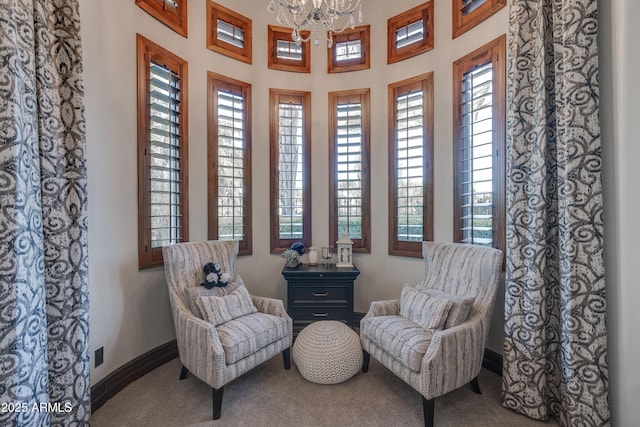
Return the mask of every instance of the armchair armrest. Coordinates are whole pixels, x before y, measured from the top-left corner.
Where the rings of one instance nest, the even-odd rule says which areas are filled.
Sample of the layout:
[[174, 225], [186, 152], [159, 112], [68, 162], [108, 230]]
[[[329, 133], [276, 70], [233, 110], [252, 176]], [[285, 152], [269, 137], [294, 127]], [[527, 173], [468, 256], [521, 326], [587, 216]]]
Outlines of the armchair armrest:
[[371, 317], [390, 315], [398, 315], [400, 312], [400, 299], [389, 300], [375, 301], [371, 302], [369, 310], [363, 319]]
[[207, 383], [210, 387], [219, 388], [224, 385], [225, 354], [217, 332], [213, 325], [195, 316], [183, 307], [178, 307], [176, 303], [173, 307], [175, 311], [174, 318], [176, 329], [176, 335], [181, 363], [194, 375]]
[[287, 321], [288, 327], [289, 347], [292, 345], [293, 337], [293, 331], [292, 327], [293, 325], [292, 318], [288, 314], [285, 309], [283, 301], [276, 299], [251, 295], [252, 301], [259, 312], [273, 315], [284, 319]]
[[458, 388], [469, 382], [478, 375], [481, 369], [484, 353], [485, 333], [484, 329], [488, 322], [483, 318], [476, 318], [455, 327], [436, 332], [433, 336], [431, 343], [422, 361], [421, 371], [430, 373], [422, 376], [422, 394], [428, 399], [436, 397]]

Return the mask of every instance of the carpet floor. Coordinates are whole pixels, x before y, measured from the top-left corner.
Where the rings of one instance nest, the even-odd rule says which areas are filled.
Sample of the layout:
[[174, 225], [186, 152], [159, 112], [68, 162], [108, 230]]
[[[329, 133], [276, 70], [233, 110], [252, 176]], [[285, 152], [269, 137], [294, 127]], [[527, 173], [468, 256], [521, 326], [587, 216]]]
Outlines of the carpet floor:
[[[346, 382], [335, 385], [320, 385], [306, 381], [299, 373], [294, 363], [289, 371], [284, 370], [281, 355], [268, 361], [225, 386], [221, 420], [212, 421], [212, 391], [207, 385], [190, 374], [182, 381], [178, 380], [181, 366], [178, 359], [174, 359], [131, 384], [107, 402], [92, 415], [91, 423], [93, 427], [158, 426], [294, 426], [298, 427], [311, 426], [423, 426], [422, 402], [419, 394], [372, 358], [368, 374], [359, 373]], [[482, 394], [477, 396], [468, 385], [435, 400], [435, 427], [486, 426], [557, 426], [556, 421], [538, 422], [503, 408], [500, 402], [501, 377], [483, 369], [479, 377]]]

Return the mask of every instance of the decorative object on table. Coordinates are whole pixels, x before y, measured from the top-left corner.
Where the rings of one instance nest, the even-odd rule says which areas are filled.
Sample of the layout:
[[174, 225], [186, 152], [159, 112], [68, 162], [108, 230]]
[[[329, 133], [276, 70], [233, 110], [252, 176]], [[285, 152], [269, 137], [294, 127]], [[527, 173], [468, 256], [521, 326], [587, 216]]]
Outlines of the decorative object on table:
[[317, 266], [318, 257], [318, 253], [316, 248], [315, 247], [311, 247], [309, 248], [308, 259], [309, 265], [315, 266], [316, 264]]
[[203, 268], [204, 274], [204, 281], [201, 285], [208, 289], [211, 289], [215, 287], [226, 287], [229, 281], [229, 274], [222, 272], [221, 266], [216, 263], [210, 262], [205, 264]]
[[337, 245], [337, 258], [336, 267], [353, 267], [352, 256], [352, 250], [353, 242], [350, 238], [348, 233], [342, 233], [340, 237], [336, 243]]
[[306, 245], [302, 242], [294, 242], [290, 247], [291, 250], [295, 250], [301, 257], [306, 251]]
[[300, 253], [297, 251], [293, 249], [287, 249], [282, 253], [282, 257], [285, 259], [285, 263], [286, 267], [290, 268], [294, 268], [298, 266], [300, 262]]
[[[268, 11], [272, 14], [277, 14], [277, 22], [288, 26], [292, 28], [292, 39], [296, 45], [300, 46], [303, 42], [307, 42], [313, 38], [315, 46], [320, 45], [320, 34], [324, 32], [324, 37], [327, 41], [327, 47], [331, 48], [333, 44], [333, 34], [341, 32], [348, 28], [354, 29], [356, 19], [353, 14], [358, 10], [358, 21], [362, 24], [362, 11], [361, 0], [343, 0], [339, 1], [331, 0], [270, 0], [267, 7]], [[300, 35], [303, 30], [310, 30], [310, 36], [305, 39]]]
[[330, 263], [331, 258], [332, 260], [332, 253], [333, 247], [328, 246], [324, 246], [320, 249], [322, 250], [322, 254], [321, 255], [323, 260], [323, 264], [328, 266]]
[[293, 360], [302, 376], [308, 381], [320, 384], [337, 384], [345, 381], [354, 376], [361, 369], [363, 357], [360, 341], [358, 334], [341, 322], [328, 320], [313, 323], [302, 330], [294, 342], [292, 353]]

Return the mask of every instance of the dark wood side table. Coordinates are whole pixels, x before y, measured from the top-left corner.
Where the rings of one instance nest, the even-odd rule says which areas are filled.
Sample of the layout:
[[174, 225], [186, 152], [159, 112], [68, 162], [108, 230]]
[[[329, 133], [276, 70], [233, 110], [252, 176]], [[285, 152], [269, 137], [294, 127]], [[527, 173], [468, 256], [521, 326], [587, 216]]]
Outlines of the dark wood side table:
[[360, 273], [356, 267], [344, 267], [338, 268], [333, 264], [326, 266], [322, 265], [314, 266], [304, 264], [294, 268], [283, 267], [282, 273], [287, 281], [287, 310], [293, 321], [293, 330], [294, 338], [306, 326], [316, 321], [325, 320], [335, 320], [345, 322], [349, 327], [353, 327], [354, 281]]

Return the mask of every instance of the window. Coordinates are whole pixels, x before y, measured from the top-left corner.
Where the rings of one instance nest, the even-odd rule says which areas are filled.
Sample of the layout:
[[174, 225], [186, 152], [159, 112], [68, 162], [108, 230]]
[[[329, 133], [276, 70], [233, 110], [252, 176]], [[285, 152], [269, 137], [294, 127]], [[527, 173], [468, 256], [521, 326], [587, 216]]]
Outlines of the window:
[[[310, 49], [310, 43], [302, 43], [298, 46], [292, 39], [291, 32], [291, 28], [279, 27], [268, 25], [268, 68], [277, 70], [304, 73], [310, 73], [311, 62]], [[310, 31], [302, 31], [301, 36], [307, 39], [310, 35]]]
[[491, 246], [505, 250], [505, 82], [505, 51], [506, 37], [502, 36], [468, 55], [454, 62], [454, 217], [455, 221], [454, 240], [459, 242]]
[[332, 46], [328, 48], [328, 73], [346, 72], [370, 68], [370, 26], [367, 25], [345, 30], [342, 32], [333, 35], [333, 42]]
[[422, 240], [433, 240], [433, 73], [428, 73], [417, 77], [389, 85], [389, 109], [390, 113], [389, 134], [389, 255], [422, 257]]
[[251, 64], [252, 62], [252, 23], [251, 19], [245, 17], [221, 5], [211, 1], [207, 1], [207, 48], [216, 52], [240, 61]]
[[209, 239], [230, 240], [239, 240], [239, 255], [252, 254], [251, 166], [251, 85], [209, 71], [208, 76], [208, 165], [208, 233]]
[[388, 20], [387, 47], [387, 63], [390, 64], [415, 56], [433, 49], [433, 33], [434, 29], [433, 16], [433, 0], [411, 9]]
[[162, 246], [188, 241], [188, 160], [187, 132], [188, 128], [187, 113], [187, 62], [138, 34], [137, 40], [138, 96], [138, 213], [139, 253], [139, 269], [163, 265]]
[[137, 5], [155, 18], [182, 36], [187, 37], [188, 33], [187, 16], [187, 0], [136, 0], [136, 5]]
[[311, 160], [310, 156], [311, 138], [311, 93], [305, 92], [270, 89], [270, 164], [272, 173], [270, 174], [271, 202], [271, 252], [276, 253], [289, 248], [292, 243], [301, 241], [310, 247], [311, 241], [311, 196], [310, 173]]
[[506, 0], [452, 0], [453, 11], [452, 35], [454, 39], [474, 27], [501, 9], [506, 5]]
[[353, 252], [371, 253], [370, 228], [370, 95], [369, 89], [357, 90], [329, 93], [330, 173], [329, 185], [330, 189], [330, 229], [329, 242], [335, 242], [342, 233], [348, 233], [353, 242]]

